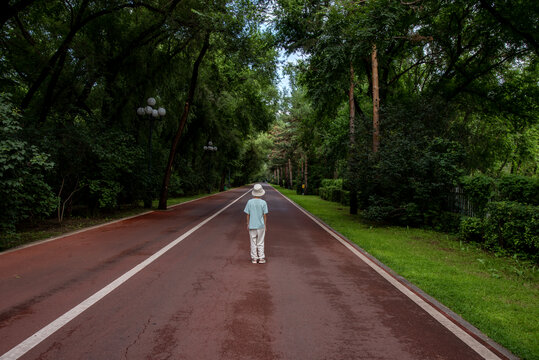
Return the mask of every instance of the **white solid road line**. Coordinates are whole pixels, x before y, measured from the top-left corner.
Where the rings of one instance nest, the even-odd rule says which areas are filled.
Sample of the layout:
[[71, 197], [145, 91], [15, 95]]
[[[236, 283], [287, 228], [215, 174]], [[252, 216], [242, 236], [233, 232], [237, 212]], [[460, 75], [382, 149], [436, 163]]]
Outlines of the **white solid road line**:
[[425, 301], [415, 293], [392, 276], [385, 270], [362, 253], [349, 243], [339, 236], [333, 231], [291, 200], [276, 190], [282, 196], [291, 203], [313, 221], [341, 243], [379, 274], [386, 280], [415, 303], [425, 311], [467, 345], [485, 359], [492, 360], [501, 360], [498, 356], [458, 326], [437, 309]]
[[0, 357], [0, 360], [14, 360], [19, 358], [36, 346], [83, 312], [120, 286], [136, 274], [152, 263], [183, 240], [217, 216], [242, 198], [252, 190], [250, 189], [232, 202], [188, 231], [148, 258], [144, 261], [127, 272], [96, 293], [85, 300], [52, 322]]

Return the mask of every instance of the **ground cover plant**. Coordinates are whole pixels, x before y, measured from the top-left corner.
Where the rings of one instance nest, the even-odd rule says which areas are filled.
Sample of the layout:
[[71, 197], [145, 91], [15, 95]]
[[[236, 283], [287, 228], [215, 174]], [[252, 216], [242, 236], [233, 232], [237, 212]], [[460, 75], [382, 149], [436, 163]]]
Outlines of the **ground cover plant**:
[[483, 250], [476, 245], [459, 241], [456, 236], [428, 230], [404, 227], [392, 227], [378, 226], [362, 221], [359, 215], [350, 215], [347, 207], [335, 202], [323, 201], [318, 196], [306, 195], [299, 195], [294, 191], [276, 187], [282, 193], [335, 229], [408, 280], [436, 299], [475, 326], [488, 336], [523, 359], [539, 359], [539, 323], [533, 319], [539, 319], [539, 270], [536, 265], [530, 262], [522, 262], [515, 258], [498, 256]]

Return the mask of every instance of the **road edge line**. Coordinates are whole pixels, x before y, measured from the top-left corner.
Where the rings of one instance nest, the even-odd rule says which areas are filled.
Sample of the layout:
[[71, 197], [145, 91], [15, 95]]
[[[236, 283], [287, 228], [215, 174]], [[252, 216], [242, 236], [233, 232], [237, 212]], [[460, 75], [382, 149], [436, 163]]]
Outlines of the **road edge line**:
[[[482, 357], [489, 360], [502, 360], [494, 352], [471, 335], [469, 331], [493, 348], [497, 352], [501, 355], [510, 359], [519, 359], [500, 345], [495, 342], [463, 319], [457, 319], [454, 312], [449, 309], [450, 315], [441, 309], [447, 308], [432, 297], [423, 295], [424, 292], [404, 279], [384, 264], [354, 243], [290, 199], [270, 185], [273, 189], [297, 208], [334, 238], [347, 248], [398, 290], [406, 296], [457, 337]], [[477, 331], [472, 331], [467, 325]]]
[[152, 263], [193, 233], [205, 225], [249, 193], [250, 189], [244, 193], [233, 201], [180, 236], [128, 271], [59, 317], [23, 341], [1, 356], [0, 360], [15, 360], [24, 355], [60, 329], [106, 296]]

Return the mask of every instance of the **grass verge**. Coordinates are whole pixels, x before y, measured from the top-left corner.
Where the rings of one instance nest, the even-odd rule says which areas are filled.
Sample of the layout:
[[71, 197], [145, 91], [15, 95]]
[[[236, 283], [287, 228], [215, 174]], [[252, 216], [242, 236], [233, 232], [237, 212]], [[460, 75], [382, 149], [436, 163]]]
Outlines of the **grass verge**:
[[523, 359], [539, 359], [539, 270], [535, 264], [521, 262], [514, 258], [500, 257], [481, 249], [473, 244], [459, 242], [455, 236], [428, 230], [397, 227], [378, 227], [362, 222], [360, 216], [349, 215], [349, 208], [340, 204], [322, 200], [318, 197], [297, 195], [296, 192], [275, 186], [277, 190], [348, 238], [359, 246], [472, 324], [492, 339]]
[[[4, 251], [13, 248], [54, 237], [56, 237], [90, 227], [110, 222], [116, 220], [140, 214], [148, 211], [157, 209], [158, 202], [156, 199], [152, 204], [152, 209], [143, 208], [142, 202], [137, 206], [115, 211], [109, 214], [92, 217], [73, 217], [65, 220], [60, 224], [56, 219], [52, 219], [41, 221], [33, 225], [26, 227], [14, 234], [0, 234], [0, 251]], [[197, 195], [168, 199], [167, 203], [168, 207], [206, 196], [209, 194], [199, 194]]]

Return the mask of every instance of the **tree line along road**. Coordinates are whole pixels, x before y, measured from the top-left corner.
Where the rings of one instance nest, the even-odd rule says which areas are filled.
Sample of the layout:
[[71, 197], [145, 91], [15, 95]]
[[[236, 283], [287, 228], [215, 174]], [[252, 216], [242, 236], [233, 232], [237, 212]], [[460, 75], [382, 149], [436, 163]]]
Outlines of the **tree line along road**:
[[264, 184], [269, 209], [266, 239], [267, 264], [251, 264], [249, 253], [249, 242], [243, 209], [251, 195], [248, 187], [239, 188], [161, 211], [152, 212], [0, 255], [0, 359], [365, 359], [503, 359], [512, 356], [505, 350], [462, 322], [341, 237], [309, 216], [269, 186]]

